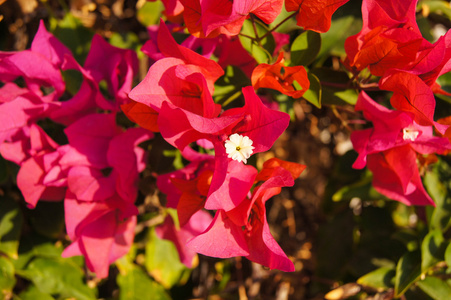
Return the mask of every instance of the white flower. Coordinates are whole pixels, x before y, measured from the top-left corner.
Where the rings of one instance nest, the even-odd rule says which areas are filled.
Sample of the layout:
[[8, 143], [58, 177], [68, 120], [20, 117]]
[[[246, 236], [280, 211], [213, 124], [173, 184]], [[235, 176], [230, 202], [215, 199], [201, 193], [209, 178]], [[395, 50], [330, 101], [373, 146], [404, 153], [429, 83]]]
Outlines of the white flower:
[[408, 127], [403, 129], [403, 140], [408, 140], [412, 141], [412, 142], [416, 140], [419, 135], [420, 131], [418, 130], [417, 130], [411, 126]]
[[225, 146], [228, 157], [239, 162], [244, 161], [242, 162], [247, 163], [247, 159], [252, 155], [254, 147], [252, 146], [253, 142], [249, 137], [240, 135], [236, 133], [229, 136], [229, 139], [225, 141]]

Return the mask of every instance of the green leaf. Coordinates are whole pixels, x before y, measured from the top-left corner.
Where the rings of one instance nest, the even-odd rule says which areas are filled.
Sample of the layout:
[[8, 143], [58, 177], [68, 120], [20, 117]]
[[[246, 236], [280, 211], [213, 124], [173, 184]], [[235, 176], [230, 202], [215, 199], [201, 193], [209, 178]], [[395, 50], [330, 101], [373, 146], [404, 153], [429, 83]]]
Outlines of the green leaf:
[[377, 289], [381, 289], [385, 290], [393, 287], [393, 280], [395, 276], [396, 272], [393, 268], [387, 267], [381, 267], [361, 277], [357, 281], [357, 283], [365, 286]]
[[50, 25], [51, 31], [55, 36], [57, 38], [71, 50], [74, 56], [79, 63], [82, 65], [90, 49], [90, 46], [93, 35], [93, 32], [84, 27], [81, 21], [72, 14], [67, 12], [61, 20], [54, 18], [50, 18]]
[[[442, 75], [437, 79], [437, 83], [441, 86], [442, 89], [448, 92], [451, 92], [451, 73], [449, 72], [446, 73]], [[449, 99], [449, 96], [448, 97]]]
[[313, 31], [307, 30], [300, 34], [293, 42], [291, 46], [291, 65], [296, 66], [300, 65], [307, 66], [313, 62], [318, 54], [321, 48], [321, 35], [318, 33]]
[[119, 287], [119, 300], [132, 300], [134, 299], [139, 300], [167, 300], [171, 299], [162, 286], [156, 282], [151, 279], [142, 269], [135, 265], [125, 273], [120, 273], [117, 278], [117, 282]]
[[146, 245], [145, 262], [145, 266], [148, 272], [160, 283], [166, 288], [168, 289], [180, 282], [184, 272], [190, 271], [185, 265], [180, 262], [179, 256], [175, 245], [169, 240], [160, 239], [156, 234], [154, 229], [150, 230], [149, 239]]
[[20, 240], [19, 248], [18, 250], [19, 256], [17, 260], [13, 260], [14, 265], [17, 270], [21, 270], [25, 269], [30, 260], [35, 257], [40, 257], [59, 258], [63, 250], [61, 245], [56, 246], [54, 240], [43, 237], [39, 235], [33, 233], [33, 234], [24, 235]]
[[424, 184], [428, 192], [436, 204], [436, 207], [434, 208], [430, 219], [429, 226], [431, 230], [437, 229], [445, 232], [451, 225], [451, 197], [449, 188], [445, 184], [451, 173], [448, 166], [444, 161], [440, 160], [431, 171], [426, 173], [424, 177]]
[[446, 282], [438, 278], [429, 276], [422, 280], [417, 282], [417, 284], [423, 291], [434, 299], [436, 300], [440, 300], [449, 299], [451, 294], [451, 286]]
[[136, 17], [139, 22], [144, 26], [147, 27], [151, 25], [154, 25], [158, 23], [161, 16], [162, 11], [164, 10], [164, 6], [163, 6], [161, 1], [146, 1], [142, 7], [138, 9]]
[[395, 279], [395, 291], [394, 296], [399, 297], [404, 294], [409, 287], [420, 278], [421, 274], [421, 255], [420, 251], [415, 251], [411, 252], [408, 252], [402, 256], [397, 265]]
[[218, 79], [215, 83], [215, 88], [213, 97], [216, 103], [222, 103], [223, 106], [228, 104], [240, 96], [241, 96], [242, 92], [241, 91], [243, 87], [251, 85], [251, 81], [244, 73], [241, 69], [235, 66], [227, 66], [225, 70], [225, 74]]
[[422, 258], [421, 270], [423, 274], [430, 268], [435, 265], [439, 262], [444, 260], [444, 256], [446, 248], [450, 242], [445, 241], [442, 232], [439, 230], [435, 230], [429, 232], [424, 238], [421, 246]]
[[65, 70], [61, 71], [62, 76], [64, 81], [66, 85], [66, 91], [72, 95], [72, 96], [76, 94], [80, 89], [81, 86], [83, 82], [83, 76], [80, 72], [76, 70], [68, 69], [69, 70]]
[[319, 108], [321, 108], [322, 94], [322, 88], [319, 80], [317, 76], [312, 73], [308, 73], [308, 78], [310, 82], [310, 86], [308, 90], [304, 93], [303, 98], [305, 99], [314, 105]]
[[448, 268], [451, 268], [451, 242], [447, 247], [444, 254], [444, 259], [448, 266]]
[[416, 18], [417, 24], [423, 37], [423, 38], [432, 43], [436, 42], [435, 41], [435, 39], [432, 33], [433, 29], [431, 25], [432, 25], [429, 19], [426, 17], [420, 15]]
[[348, 15], [337, 19], [333, 19], [329, 30], [325, 33], [321, 33], [321, 49], [318, 55], [318, 60], [324, 61], [329, 55], [342, 56], [346, 55], [344, 48], [344, 42], [346, 38], [354, 34], [357, 34], [360, 30], [362, 21], [358, 19], [351, 15]]
[[242, 27], [241, 34], [244, 34], [238, 36], [242, 44], [243, 48], [247, 50], [254, 58], [258, 63], [269, 63], [272, 58], [272, 54], [275, 48], [275, 43], [274, 38], [272, 34], [268, 34], [265, 38], [258, 42], [257, 39], [264, 36], [269, 31], [257, 22], [255, 24], [256, 31], [254, 28], [252, 21], [248, 19], [246, 19]]
[[372, 185], [372, 176], [370, 173], [366, 173], [363, 178], [350, 185], [345, 186], [341, 188], [336, 192], [332, 195], [332, 200], [336, 202], [341, 201], [348, 201], [356, 197], [357, 197], [363, 200], [371, 200], [380, 199], [380, 194], [375, 191]]
[[348, 75], [346, 72], [333, 70], [326, 68], [313, 68], [310, 72], [316, 75], [321, 83], [322, 91], [322, 103], [333, 105], [340, 105], [349, 104], [354, 105], [357, 101], [358, 96], [358, 92], [349, 85], [350, 80]]
[[121, 33], [113, 32], [109, 40], [109, 43], [113, 46], [124, 49], [130, 49], [134, 50], [139, 48], [140, 46], [140, 42], [138, 36], [133, 32], [129, 32]]
[[14, 287], [16, 282], [15, 273], [15, 269], [13, 264], [8, 258], [1, 256], [0, 257], [0, 297], [3, 293], [3, 295], [10, 293]]
[[9, 198], [5, 198], [1, 197], [0, 200], [1, 204], [0, 215], [0, 252], [4, 253], [12, 258], [17, 259], [18, 255], [19, 240], [23, 219], [22, 213], [19, 206], [17, 202]]
[[171, 208], [167, 208], [166, 211], [170, 216], [172, 219], [172, 220], [174, 223], [175, 228], [178, 230], [180, 229], [180, 225], [178, 217], [178, 213], [176, 209]]
[[25, 270], [20, 272], [19, 274], [33, 282], [40, 291], [44, 293], [59, 295], [63, 297], [72, 297], [78, 300], [83, 300], [96, 299], [95, 292], [83, 283], [84, 272], [77, 265], [73, 263], [71, 259], [56, 259], [39, 257], [34, 259], [30, 262]]
[[446, 16], [449, 19], [451, 19], [451, 7], [449, 3], [449, 1], [441, 0], [423, 0], [418, 2], [418, 7], [421, 7], [420, 8], [424, 6], [428, 8], [429, 13], [433, 13]]
[[20, 300], [53, 300], [56, 298], [53, 298], [50, 294], [42, 292], [35, 286], [33, 285], [32, 284], [29, 288], [21, 293], [20, 294]]
[[174, 168], [178, 170], [183, 168], [184, 166], [183, 162], [183, 158], [180, 151], [173, 149], [169, 150], [165, 150], [163, 151], [163, 155], [166, 157], [174, 157], [173, 164]]

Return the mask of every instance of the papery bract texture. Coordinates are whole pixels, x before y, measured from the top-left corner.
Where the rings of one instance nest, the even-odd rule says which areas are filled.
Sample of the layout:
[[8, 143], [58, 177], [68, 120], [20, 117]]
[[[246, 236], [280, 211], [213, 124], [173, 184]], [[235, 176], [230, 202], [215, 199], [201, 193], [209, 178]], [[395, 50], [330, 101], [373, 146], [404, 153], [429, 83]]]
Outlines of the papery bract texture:
[[[283, 52], [280, 52], [277, 60], [273, 65], [263, 64], [259, 64], [254, 70], [252, 74], [252, 84], [255, 89], [264, 88], [269, 88], [277, 90], [286, 95], [296, 98], [300, 98], [309, 88], [310, 84], [306, 70], [303, 66], [286, 67], [284, 64]], [[294, 82], [297, 82], [300, 86], [302, 90], [298, 90], [294, 85]]]
[[[205, 231], [188, 242], [187, 246], [199, 253], [211, 256], [224, 258], [236, 256], [244, 256], [253, 261], [259, 263], [272, 269], [279, 269], [285, 271], [294, 271], [294, 265], [286, 255], [271, 235], [266, 218], [266, 213], [265, 204], [267, 200], [281, 191], [281, 187], [286, 186], [292, 186], [294, 183], [293, 177], [298, 176], [306, 166], [299, 165], [297, 166], [293, 163], [286, 164], [280, 161], [272, 161], [267, 165], [268, 167], [262, 177], [267, 177], [267, 179], [253, 190], [251, 198], [245, 197], [235, 208], [229, 211], [218, 210], [212, 223]], [[291, 171], [284, 169], [281, 165], [290, 166]], [[218, 241], [217, 236], [224, 237]]]
[[373, 187], [379, 192], [384, 195], [407, 205], [431, 205], [435, 206], [434, 202], [425, 190], [422, 183], [416, 162], [417, 158], [414, 150], [407, 145], [395, 148], [379, 153], [372, 154], [368, 156], [368, 167], [373, 173]]
[[386, 196], [409, 205], [433, 205], [433, 202], [424, 190], [419, 174], [417, 163], [417, 155], [437, 153], [441, 154], [451, 149], [451, 145], [448, 139], [433, 136], [432, 126], [421, 126], [415, 122], [415, 116], [412, 112], [390, 110], [373, 101], [366, 93], [362, 92], [359, 96], [355, 109], [362, 110], [365, 118], [373, 123], [374, 127], [352, 132], [351, 139], [355, 149], [359, 155], [353, 165], [354, 168], [363, 168], [366, 164], [373, 173], [373, 186], [380, 192]]
[[138, 60], [135, 52], [128, 49], [122, 49], [112, 46], [99, 35], [95, 35], [92, 40], [91, 47], [83, 67], [88, 71], [97, 83], [105, 82], [109, 94], [109, 98], [104, 98], [100, 104], [103, 109], [108, 109], [116, 111], [119, 110], [119, 106], [129, 102], [128, 94], [132, 87], [133, 79], [138, 70]]
[[67, 232], [73, 243], [64, 250], [62, 256], [67, 257], [78, 255], [83, 255], [86, 260], [86, 264], [91, 271], [96, 273], [97, 277], [105, 279], [108, 275], [109, 265], [113, 262], [127, 253], [133, 241], [134, 235], [134, 229], [136, 225], [136, 216], [129, 213], [128, 214], [121, 213], [114, 203], [117, 200], [111, 199], [104, 202], [92, 202], [76, 201], [70, 193], [66, 196], [65, 205]]
[[237, 35], [240, 31], [244, 20], [252, 13], [268, 24], [272, 22], [281, 12], [283, 1], [279, 0], [259, 0], [237, 1], [233, 2], [216, 0], [201, 1], [197, 0], [180, 0], [185, 8], [184, 17], [185, 23], [190, 33], [199, 37], [215, 37], [220, 34], [231, 35]]
[[312, 30], [318, 32], [326, 32], [329, 30], [331, 23], [331, 18], [334, 12], [341, 6], [350, 0], [286, 0], [285, 2], [286, 10], [290, 12], [291, 11], [299, 11], [296, 17], [297, 21], [297, 25], [302, 27], [306, 30]]
[[36, 125], [32, 125], [30, 129], [30, 148], [28, 153], [29, 158], [20, 163], [20, 168], [17, 177], [17, 185], [23, 195], [25, 200], [30, 208], [34, 208], [39, 200], [54, 201], [59, 201], [63, 200], [66, 192], [67, 182], [67, 169], [59, 165], [59, 160], [68, 150], [68, 146], [60, 146], [49, 137], [45, 133], [41, 128]]
[[443, 133], [448, 127], [434, 121], [435, 104], [435, 98], [432, 91], [429, 86], [417, 76], [406, 72], [390, 72], [386, 77], [381, 80], [380, 85], [380, 89], [394, 91], [393, 95], [390, 100], [393, 107], [399, 110], [413, 113], [415, 122], [421, 125], [427, 126], [431, 125], [435, 127], [439, 132]]

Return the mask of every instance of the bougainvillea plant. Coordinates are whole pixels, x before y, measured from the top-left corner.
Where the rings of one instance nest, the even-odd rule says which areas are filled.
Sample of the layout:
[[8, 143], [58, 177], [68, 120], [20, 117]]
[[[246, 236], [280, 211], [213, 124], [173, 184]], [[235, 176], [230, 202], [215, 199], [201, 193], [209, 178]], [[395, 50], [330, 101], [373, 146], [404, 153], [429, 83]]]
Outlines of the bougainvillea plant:
[[[138, 1], [133, 17], [144, 30], [139, 37], [133, 32], [92, 34], [68, 11], [63, 19], [53, 17], [41, 19], [27, 49], [6, 49], [0, 52], [0, 132], [1, 176], [0, 203], [0, 295], [6, 299], [176, 299], [217, 295], [228, 298], [257, 299], [261, 280], [277, 282], [277, 289], [267, 293], [282, 300], [284, 292], [293, 299], [321, 298], [332, 299], [446, 299], [451, 293], [451, 181], [451, 93], [451, 30], [451, 10], [447, 1], [329, 0], [259, 0], [231, 1], [165, 0], [161, 1]], [[310, 188], [302, 180], [323, 181], [315, 193], [322, 197], [322, 222], [292, 207]], [[118, 0], [113, 9], [96, 2], [81, 9], [88, 14], [97, 10], [105, 16], [119, 11]], [[314, 140], [333, 145], [326, 154], [313, 148], [303, 156], [289, 154], [311, 146]], [[315, 176], [315, 167], [331, 160], [325, 180]], [[314, 234], [307, 239], [296, 232], [301, 219]], [[300, 139], [305, 130], [296, 126], [310, 121], [310, 140]], [[246, 262], [252, 271], [248, 281], [243, 279]], [[297, 277], [303, 278], [303, 293], [296, 289]], [[275, 223], [282, 208], [287, 211], [280, 224]], [[322, 119], [327, 127], [318, 129]], [[312, 157], [321, 157], [315, 166]], [[77, 43], [67, 37], [78, 36]]]

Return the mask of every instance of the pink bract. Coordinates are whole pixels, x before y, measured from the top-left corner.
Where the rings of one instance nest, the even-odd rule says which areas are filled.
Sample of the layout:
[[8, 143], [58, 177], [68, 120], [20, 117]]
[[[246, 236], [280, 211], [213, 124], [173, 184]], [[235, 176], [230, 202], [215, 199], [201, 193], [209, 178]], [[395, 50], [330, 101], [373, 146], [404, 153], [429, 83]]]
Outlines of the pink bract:
[[97, 277], [104, 278], [108, 276], [109, 265], [113, 262], [127, 253], [133, 241], [134, 235], [134, 229], [136, 225], [136, 210], [125, 213], [121, 213], [114, 202], [118, 201], [113, 198], [104, 202], [89, 202], [77, 201], [69, 193], [66, 197], [65, 203], [66, 221], [67, 230], [69, 237], [74, 242], [64, 250], [62, 256], [67, 257], [78, 255], [84, 255], [89, 270], [96, 273]]
[[434, 203], [424, 190], [419, 175], [416, 159], [417, 154], [445, 153], [451, 146], [448, 139], [433, 136], [432, 126], [422, 126], [416, 123], [414, 114], [410, 112], [390, 110], [373, 101], [366, 93], [362, 92], [359, 97], [355, 107], [356, 110], [362, 110], [365, 118], [373, 123], [374, 127], [352, 132], [351, 139], [355, 149], [359, 155], [352, 167], [362, 169], [366, 164], [373, 173], [373, 186], [382, 194], [409, 205], [430, 205]]
[[84, 117], [65, 129], [71, 147], [61, 160], [61, 164], [70, 167], [68, 177], [69, 187], [78, 200], [91, 201], [100, 201], [113, 196], [117, 193], [123, 200], [132, 203], [136, 200], [137, 193], [137, 182], [139, 178], [139, 173], [145, 168], [144, 155], [144, 150], [138, 147], [138, 144], [153, 137], [153, 133], [141, 128], [131, 128], [124, 132], [116, 125], [114, 114], [95, 114]]
[[32, 125], [30, 129], [30, 148], [27, 154], [30, 156], [20, 164], [20, 169], [17, 175], [17, 184], [30, 208], [34, 208], [39, 200], [55, 201], [59, 201], [63, 200], [66, 192], [67, 182], [67, 169], [59, 165], [59, 160], [68, 150], [67, 146], [59, 146], [49, 137], [45, 133], [41, 128], [36, 125]]
[[198, 211], [193, 215], [188, 223], [181, 225], [179, 229], [176, 228], [172, 219], [170, 216], [167, 216], [164, 223], [156, 228], [156, 233], [160, 238], [169, 240], [173, 242], [176, 247], [179, 254], [180, 261], [184, 264], [189, 268], [193, 268], [193, 260], [196, 254], [196, 252], [186, 246], [187, 241], [201, 233], [208, 227], [211, 222], [213, 218], [205, 211]]
[[128, 94], [132, 87], [133, 80], [138, 70], [138, 60], [135, 52], [128, 49], [122, 49], [112, 46], [99, 35], [95, 35], [92, 41], [91, 48], [84, 64], [84, 69], [87, 70], [97, 83], [106, 82], [111, 99], [105, 98], [101, 101], [102, 108], [106, 109], [119, 110], [119, 105], [129, 102]]
[[[271, 269], [279, 269], [285, 271], [294, 271], [294, 266], [271, 235], [266, 218], [265, 202], [270, 198], [280, 192], [281, 187], [286, 186], [292, 186], [294, 181], [291, 173], [282, 167], [275, 167], [270, 178], [254, 189], [251, 198], [246, 197], [234, 209], [227, 212], [221, 209], [217, 211], [214, 219], [210, 226], [201, 234], [195, 237], [188, 242], [187, 246], [202, 254], [217, 257], [225, 258], [237, 256], [244, 256], [253, 261], [269, 267]], [[216, 239], [219, 235], [223, 238], [220, 240]]]

